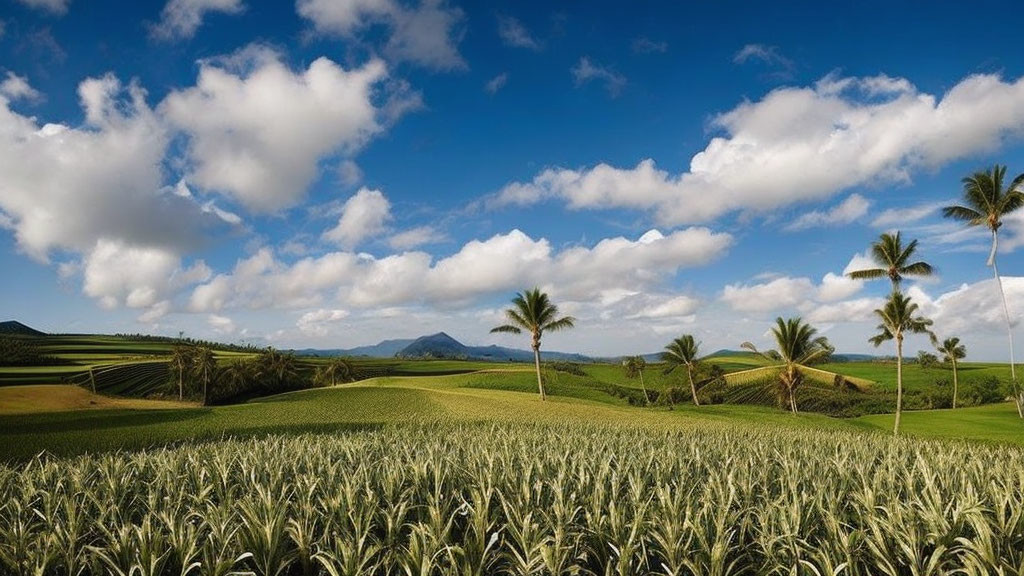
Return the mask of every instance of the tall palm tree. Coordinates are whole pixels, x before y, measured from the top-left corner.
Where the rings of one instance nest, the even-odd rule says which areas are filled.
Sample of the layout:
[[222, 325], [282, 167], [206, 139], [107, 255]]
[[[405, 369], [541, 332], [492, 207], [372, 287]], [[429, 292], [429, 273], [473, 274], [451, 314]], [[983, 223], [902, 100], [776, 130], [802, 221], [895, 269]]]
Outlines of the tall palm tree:
[[645, 401], [645, 405], [649, 405], [649, 399], [644, 382], [643, 371], [646, 367], [646, 361], [643, 356], [637, 355], [627, 358], [624, 364], [627, 378], [639, 377]]
[[1024, 418], [1024, 395], [1019, 390], [1015, 369], [1013, 335], [1011, 320], [1005, 295], [996, 262], [998, 243], [998, 231], [1002, 224], [1002, 217], [1024, 206], [1024, 174], [1018, 175], [1004, 191], [1003, 184], [1006, 170], [1005, 166], [995, 165], [992, 170], [980, 171], [962, 179], [963, 186], [964, 204], [945, 207], [942, 214], [946, 217], [965, 222], [970, 226], [985, 226], [991, 233], [992, 243], [987, 265], [992, 268], [1001, 299], [1007, 327], [1010, 357], [1011, 380], [1019, 418]]
[[699, 363], [699, 345], [690, 334], [685, 334], [675, 339], [667, 345], [661, 356], [662, 360], [668, 364], [667, 373], [679, 367], [686, 367], [693, 402], [695, 406], [700, 406], [693, 374], [697, 370]]
[[219, 390], [214, 399], [229, 398], [249, 389], [257, 378], [258, 367], [255, 359], [240, 359], [231, 362], [220, 371], [217, 378]]
[[801, 368], [830, 356], [835, 351], [825, 336], [816, 336], [817, 330], [797, 317], [785, 320], [779, 316], [772, 330], [778, 349], [760, 353], [752, 343], [744, 342], [741, 347], [758, 354], [773, 362], [782, 362], [778, 378], [781, 389], [789, 404], [791, 410], [794, 414], [798, 412], [795, 393], [804, 380], [804, 375]]
[[192, 358], [192, 372], [203, 382], [203, 404], [207, 404], [209, 385], [211, 378], [217, 371], [217, 360], [210, 348], [203, 346], [195, 348]]
[[918, 310], [918, 305], [898, 291], [891, 294], [883, 308], [873, 311], [882, 320], [878, 326], [880, 333], [868, 340], [876, 347], [889, 340], [895, 340], [897, 348], [897, 402], [894, 429], [894, 434], [898, 434], [901, 418], [903, 389], [902, 380], [903, 345], [905, 335], [909, 333], [928, 334], [935, 342], [935, 337], [928, 327], [932, 326], [932, 321], [921, 316], [915, 316]]
[[944, 340], [941, 345], [937, 347], [938, 351], [942, 354], [945, 361], [951, 364], [953, 372], [953, 383], [954, 387], [952, 399], [952, 409], [957, 408], [958, 390], [958, 370], [957, 361], [966, 357], [966, 349], [964, 345], [960, 343], [960, 339], [956, 337], [952, 337]]
[[916, 250], [918, 241], [914, 239], [904, 247], [902, 243], [900, 232], [886, 233], [881, 234], [878, 241], [871, 243], [871, 256], [878, 267], [849, 272], [849, 277], [855, 279], [874, 279], [888, 277], [892, 284], [893, 293], [898, 291], [904, 276], [930, 276], [933, 272], [932, 266], [923, 261], [911, 262], [911, 258]]
[[183, 400], [184, 376], [191, 371], [194, 352], [193, 347], [181, 344], [176, 344], [172, 349], [172, 353], [171, 364], [177, 374], [179, 396], [179, 400]]
[[489, 332], [494, 333], [512, 333], [519, 334], [526, 330], [531, 336], [531, 344], [535, 359], [535, 365], [539, 391], [541, 400], [546, 399], [540, 368], [540, 350], [542, 334], [546, 331], [556, 331], [573, 328], [576, 320], [570, 316], [558, 317], [558, 307], [551, 303], [546, 293], [541, 292], [537, 287], [532, 290], [525, 290], [512, 299], [513, 306], [505, 311], [508, 323], [494, 328]]
[[264, 386], [268, 392], [276, 392], [284, 389], [298, 377], [298, 370], [295, 355], [283, 353], [269, 346], [257, 358], [257, 378]]

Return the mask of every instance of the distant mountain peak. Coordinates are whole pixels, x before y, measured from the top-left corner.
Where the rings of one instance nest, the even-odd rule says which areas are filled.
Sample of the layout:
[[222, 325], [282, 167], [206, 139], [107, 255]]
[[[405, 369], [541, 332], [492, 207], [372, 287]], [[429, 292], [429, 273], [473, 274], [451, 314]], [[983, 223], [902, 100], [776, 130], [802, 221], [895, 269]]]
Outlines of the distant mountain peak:
[[9, 321], [0, 322], [0, 335], [14, 335], [37, 336], [42, 336], [46, 335], [45, 333], [34, 329], [18, 321], [13, 320]]

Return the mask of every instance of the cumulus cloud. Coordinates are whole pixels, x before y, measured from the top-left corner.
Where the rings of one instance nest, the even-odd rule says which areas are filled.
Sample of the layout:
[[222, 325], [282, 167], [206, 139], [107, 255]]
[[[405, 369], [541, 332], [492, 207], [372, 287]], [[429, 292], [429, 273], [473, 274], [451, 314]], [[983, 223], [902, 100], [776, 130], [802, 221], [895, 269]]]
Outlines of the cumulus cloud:
[[383, 49], [390, 60], [410, 62], [431, 69], [444, 71], [465, 69], [467, 65], [457, 49], [463, 35], [464, 12], [459, 8], [451, 6], [444, 0], [421, 0], [417, 5], [409, 6], [396, 0], [351, 0], [340, 2], [333, 0], [298, 0], [296, 6], [299, 15], [312, 23], [315, 30], [322, 34], [337, 35], [350, 38], [369, 27], [376, 25], [383, 25], [390, 31]]
[[48, 12], [55, 15], [62, 15], [66, 13], [71, 0], [17, 0], [26, 6]]
[[509, 75], [506, 71], [496, 76], [487, 82], [484, 87], [485, 91], [492, 95], [496, 93], [507, 84]]
[[570, 71], [577, 87], [582, 86], [592, 81], [603, 83], [610, 96], [617, 97], [625, 86], [627, 82], [626, 78], [622, 75], [607, 67], [598, 64], [594, 64], [589, 58], [584, 56], [579, 61]]
[[[163, 314], [167, 312], [170, 298], [179, 290], [209, 279], [212, 271], [201, 261], [186, 269], [182, 268], [181, 258], [176, 254], [163, 248], [131, 246], [119, 241], [100, 240], [84, 258], [83, 269], [83, 290], [85, 294], [97, 300], [102, 307], [110, 309], [124, 305], [128, 308], [158, 310]], [[150, 321], [155, 320], [155, 315], [151, 313], [146, 317]]]
[[784, 228], [788, 231], [797, 231], [811, 228], [843, 225], [851, 223], [866, 215], [870, 206], [870, 201], [858, 194], [852, 194], [840, 204], [828, 210], [816, 210], [803, 214]]
[[188, 135], [188, 157], [192, 166], [190, 181], [206, 189], [226, 193], [254, 212], [271, 212], [294, 205], [305, 196], [306, 190], [318, 175], [318, 162], [332, 154], [353, 154], [382, 129], [389, 104], [408, 101], [408, 93], [392, 94], [392, 103], [375, 103], [375, 91], [388, 76], [384, 63], [374, 59], [360, 67], [347, 70], [323, 56], [313, 61], [306, 70], [292, 71], [282, 61], [279, 54], [265, 47], [251, 46], [230, 57], [201, 61], [197, 86], [169, 93], [160, 108], [168, 121]]
[[805, 317], [806, 321], [813, 324], [828, 324], [858, 322], [869, 322], [874, 321], [878, 318], [874, 315], [874, 310], [882, 308], [886, 300], [882, 298], [859, 298], [857, 299], [820, 305], [810, 310]]
[[844, 274], [840, 276], [830, 272], [823, 277], [817, 291], [817, 299], [826, 302], [831, 302], [845, 299], [860, 291], [863, 287], [863, 281], [850, 278]]
[[541, 50], [542, 46], [539, 41], [532, 37], [528, 30], [525, 28], [519, 20], [513, 17], [504, 16], [498, 18], [498, 33], [503, 43], [507, 46], [527, 49], [537, 51]]
[[814, 285], [810, 279], [803, 277], [798, 278], [782, 277], [764, 283], [754, 284], [743, 284], [739, 283], [726, 285], [721, 295], [721, 300], [727, 303], [734, 310], [744, 312], [764, 312], [794, 307], [803, 301], [814, 292]]
[[349, 313], [345, 310], [337, 309], [320, 309], [308, 312], [302, 315], [296, 323], [297, 328], [302, 332], [310, 335], [319, 336], [325, 336], [329, 333], [331, 325], [335, 324], [348, 317]]
[[151, 31], [154, 37], [165, 40], [184, 39], [191, 38], [201, 25], [206, 14], [213, 12], [219, 12], [229, 14], [239, 14], [246, 8], [242, 0], [169, 0], [162, 10], [160, 22], [152, 27]]
[[353, 248], [365, 240], [381, 233], [385, 230], [387, 222], [392, 218], [390, 201], [379, 191], [362, 188], [345, 202], [340, 219], [337, 225], [323, 234], [324, 239], [347, 248]]
[[534, 239], [517, 230], [466, 243], [458, 252], [436, 261], [425, 252], [406, 252], [381, 258], [347, 252], [333, 252], [317, 258], [306, 258], [289, 265], [278, 260], [268, 248], [238, 263], [231, 274], [221, 275], [194, 289], [190, 304], [195, 311], [214, 311], [234, 306], [298, 308], [319, 306], [328, 297], [347, 306], [362, 308], [428, 304], [446, 306], [469, 302], [481, 297], [521, 289], [522, 285], [552, 286], [563, 299], [590, 300], [611, 290], [639, 291], [660, 285], [682, 268], [698, 266], [721, 257], [733, 242], [731, 236], [701, 228], [691, 228], [666, 235], [654, 230], [635, 240], [620, 237], [605, 239], [591, 247], [576, 246], [555, 252], [546, 239]]
[[41, 94], [30, 85], [25, 77], [18, 75], [11, 71], [8, 71], [4, 80], [0, 84], [0, 95], [10, 101], [25, 100], [30, 101], [34, 101], [41, 98]]
[[[999, 292], [994, 279], [988, 279], [971, 284], [965, 283], [955, 289], [935, 297], [930, 296], [921, 286], [916, 285], [907, 290], [907, 294], [915, 302], [919, 304], [922, 314], [936, 322], [934, 328], [939, 334], [956, 335], [971, 332], [977, 333], [1006, 334], [1006, 320]], [[1015, 327], [1019, 326], [1024, 316], [1024, 277], [1002, 277], [1003, 285], [1011, 318], [1011, 324]]]
[[48, 261], [50, 252], [57, 249], [80, 253], [92, 251], [99, 240], [119, 241], [134, 245], [160, 246], [179, 253], [198, 247], [208, 231], [220, 218], [204, 212], [194, 199], [177, 195], [162, 186], [162, 164], [170, 138], [156, 114], [146, 105], [144, 89], [134, 84], [124, 87], [115, 76], [110, 75], [83, 80], [78, 91], [86, 123], [77, 128], [51, 123], [40, 126], [35, 119], [12, 112], [5, 97], [0, 97], [0, 191], [0, 212], [5, 213], [20, 249], [37, 260]]
[[938, 168], [948, 162], [998, 148], [1003, 141], [1024, 135], [1024, 78], [1008, 82], [995, 75], [972, 75], [961, 81], [940, 97], [921, 92], [905, 80], [886, 77], [848, 78], [829, 76], [808, 87], [777, 88], [758, 101], [746, 102], [714, 118], [711, 125], [724, 132], [691, 159], [689, 171], [676, 175], [657, 168], [653, 160], [644, 160], [634, 167], [620, 168], [604, 164], [582, 169], [547, 168], [529, 182], [512, 182], [484, 203], [491, 207], [531, 204], [549, 198], [563, 199], [573, 209], [633, 209], [650, 211], [660, 224], [671, 225], [705, 222], [735, 211], [763, 213], [798, 202], [822, 201], [853, 187], [908, 183], [914, 170]]
[[396, 250], [407, 250], [429, 244], [441, 242], [447, 239], [447, 236], [441, 231], [430, 225], [426, 225], [413, 228], [396, 234], [390, 237], [388, 242], [391, 247]]
[[222, 335], [230, 335], [236, 331], [236, 326], [233, 320], [228, 317], [215, 314], [210, 314], [207, 318], [207, 323], [215, 333]]

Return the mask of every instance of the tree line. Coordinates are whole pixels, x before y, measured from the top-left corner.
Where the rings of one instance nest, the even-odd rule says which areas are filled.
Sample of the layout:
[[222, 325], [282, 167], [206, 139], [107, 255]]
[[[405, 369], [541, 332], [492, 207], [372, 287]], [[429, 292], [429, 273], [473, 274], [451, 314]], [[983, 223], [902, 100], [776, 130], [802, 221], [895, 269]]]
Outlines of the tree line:
[[[926, 261], [914, 261], [918, 240], [904, 244], [899, 230], [881, 234], [869, 249], [876, 267], [853, 271], [848, 276], [854, 279], [867, 280], [889, 278], [892, 289], [883, 306], [873, 312], [878, 320], [877, 333], [867, 340], [877, 347], [891, 340], [895, 345], [897, 392], [894, 433], [898, 435], [903, 405], [903, 343], [908, 334], [926, 334], [937, 350], [953, 367], [953, 408], [957, 403], [958, 387], [957, 360], [966, 357], [966, 347], [954, 336], [940, 342], [932, 328], [934, 322], [920, 314], [919, 305], [901, 291], [902, 280], [908, 276], [931, 276], [934, 268]], [[991, 233], [991, 248], [986, 265], [991, 268], [1001, 300], [1008, 333], [1012, 393], [1019, 417], [1024, 418], [1024, 396], [1019, 389], [1015, 368], [1012, 323], [997, 265], [998, 232], [1006, 215], [1024, 206], [1024, 174], [1019, 175], [1004, 188], [1006, 166], [995, 165], [991, 170], [980, 171], [962, 179], [962, 203], [942, 208], [943, 216], [965, 223], [969, 227], [984, 227]], [[774, 350], [760, 351], [750, 342], [744, 342], [741, 347], [761, 356], [780, 368], [777, 378], [778, 391], [794, 414], [798, 412], [796, 393], [806, 379], [807, 367], [831, 355], [835, 350], [824, 336], [819, 336], [816, 329], [798, 317], [785, 319], [779, 317], [771, 331], [777, 346]], [[534, 356], [540, 400], [546, 398], [540, 363], [541, 340], [544, 333], [574, 328], [576, 319], [570, 316], [559, 316], [559, 311], [546, 294], [536, 288], [518, 293], [505, 313], [507, 322], [492, 329], [492, 333], [529, 333]], [[698, 389], [701, 383], [693, 378], [700, 362], [699, 343], [688, 333], [667, 344], [661, 357], [670, 371], [678, 368], [685, 371], [694, 405], [699, 406]], [[627, 372], [643, 374], [643, 357], [627, 359]], [[645, 398], [648, 391], [641, 380]]]

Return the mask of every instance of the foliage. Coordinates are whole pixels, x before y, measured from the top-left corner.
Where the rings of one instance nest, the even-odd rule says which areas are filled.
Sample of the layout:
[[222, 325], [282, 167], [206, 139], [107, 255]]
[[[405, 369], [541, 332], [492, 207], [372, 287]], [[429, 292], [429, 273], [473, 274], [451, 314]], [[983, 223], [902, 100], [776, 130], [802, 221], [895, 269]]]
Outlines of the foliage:
[[920, 349], [916, 359], [919, 366], [923, 369], [927, 369], [935, 367], [939, 364], [939, 359], [937, 355]]
[[816, 336], [817, 330], [797, 317], [786, 320], [778, 316], [772, 332], [778, 348], [761, 354], [751, 342], [744, 342], [740, 347], [762, 355], [767, 359], [782, 361], [782, 367], [776, 380], [778, 396], [786, 402], [793, 413], [798, 412], [796, 392], [805, 381], [805, 375], [802, 368], [819, 362], [833, 354], [835, 350], [824, 336]]
[[512, 301], [513, 306], [505, 310], [507, 323], [491, 329], [490, 333], [510, 333], [519, 334], [525, 331], [531, 335], [531, 348], [534, 352], [536, 373], [540, 399], [545, 399], [545, 392], [541, 372], [539, 354], [543, 333], [547, 331], [557, 331], [574, 328], [575, 319], [570, 316], [559, 317], [559, 311], [557, 306], [551, 302], [547, 294], [542, 292], [537, 287], [532, 290], [525, 290], [515, 296]]
[[39, 366], [63, 364], [67, 364], [67, 362], [46, 353], [35, 339], [5, 336], [0, 336], [0, 366]]
[[34, 460], [19, 467], [0, 467], [0, 559], [6, 572], [21, 574], [223, 574], [246, 571], [258, 574], [732, 574], [1017, 574], [1024, 568], [1024, 451], [900, 439], [890, 441], [846, 433], [736, 430], [649, 431], [595, 426], [519, 425], [404, 426], [346, 435], [235, 440], [140, 453]]
[[544, 364], [545, 367], [553, 371], [571, 374], [578, 376], [587, 376], [581, 364], [573, 362], [563, 361], [552, 361]]
[[856, 279], [874, 279], [888, 277], [892, 284], [894, 292], [898, 290], [904, 276], [930, 276], [934, 271], [928, 263], [922, 261], [910, 262], [919, 242], [915, 239], [903, 247], [900, 231], [893, 233], [882, 233], [878, 241], [872, 243], [870, 250], [871, 255], [877, 268], [859, 270], [850, 272], [849, 277]]

